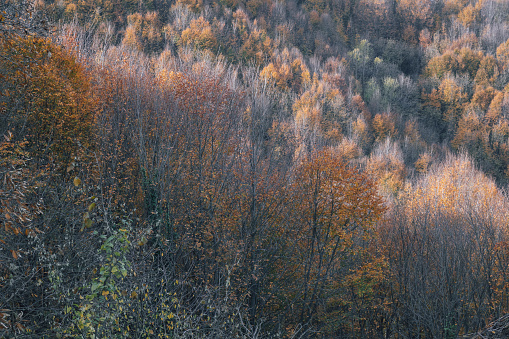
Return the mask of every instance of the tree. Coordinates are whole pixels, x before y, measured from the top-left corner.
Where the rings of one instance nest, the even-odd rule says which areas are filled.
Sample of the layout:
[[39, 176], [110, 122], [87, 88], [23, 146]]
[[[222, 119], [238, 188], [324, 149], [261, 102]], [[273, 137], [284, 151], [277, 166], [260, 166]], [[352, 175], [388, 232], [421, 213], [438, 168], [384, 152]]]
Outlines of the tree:
[[[80, 279], [66, 271], [66, 267], [76, 267], [75, 260], [86, 257], [88, 237], [79, 231], [83, 226], [83, 201], [86, 192], [73, 188], [72, 177], [76, 186], [82, 185], [78, 175], [85, 179], [91, 169], [90, 154], [95, 145], [92, 135], [96, 112], [90, 77], [85, 68], [72, 53], [53, 43], [50, 39], [37, 35], [37, 29], [32, 30], [29, 24], [0, 35], [0, 68], [2, 72], [1, 98], [2, 102], [0, 107], [2, 140], [0, 148], [0, 157], [2, 182], [0, 189], [2, 200], [0, 219], [3, 223], [0, 250], [2, 257], [1, 269], [2, 291], [0, 301], [1, 308], [17, 318], [11, 325], [9, 335], [15, 335], [21, 331], [37, 336], [54, 335], [53, 329], [62, 318], [62, 305], [65, 301], [53, 296], [62, 292], [61, 287], [62, 277], [69, 277], [67, 288]], [[90, 260], [81, 260], [80, 267], [86, 267]]]
[[[285, 293], [289, 299], [285, 307], [288, 319], [311, 327], [321, 322], [337, 321], [328, 317], [338, 311], [347, 315], [349, 309], [342, 306], [348, 304], [345, 288], [345, 279], [350, 274], [350, 270], [370, 260], [366, 255], [367, 245], [374, 234], [374, 225], [381, 217], [385, 208], [373, 182], [364, 174], [349, 166], [339, 157], [330, 151], [325, 150], [313, 154], [298, 167], [293, 188], [293, 198], [301, 208], [295, 210], [292, 220], [294, 224], [293, 249], [287, 256], [287, 261], [280, 277], [294, 282]], [[332, 327], [331, 334], [337, 333], [343, 325]]]
[[351, 60], [354, 71], [355, 77], [360, 80], [363, 85], [364, 85], [366, 79], [369, 78], [370, 66], [373, 52], [371, 44], [366, 40], [362, 40], [356, 48], [352, 51], [348, 53], [349, 57]]
[[387, 138], [395, 137], [397, 133], [393, 119], [393, 116], [389, 113], [385, 113], [383, 114], [376, 114], [374, 118], [372, 123], [375, 136], [375, 141], [382, 142]]
[[[433, 24], [434, 17], [433, 15], [434, 5], [433, 1], [427, 0], [409, 1], [411, 0], [401, 0], [397, 2], [397, 11], [401, 18], [408, 22], [409, 27], [414, 28], [416, 32], [420, 32], [423, 28], [432, 28]], [[417, 37], [413, 33], [413, 42], [416, 42]]]
[[11, 130], [17, 140], [24, 138], [28, 141], [27, 150], [40, 161], [48, 163], [56, 160], [57, 166], [62, 166], [59, 170], [65, 170], [75, 156], [79, 156], [79, 152], [92, 146], [90, 140], [92, 126], [95, 122], [95, 109], [94, 98], [91, 90], [90, 79], [83, 65], [78, 62], [73, 55], [44, 38], [30, 36], [13, 41], [4, 41], [4, 52], [6, 56], [1, 62], [4, 73], [4, 84], [6, 104], [4, 108], [5, 116], [3, 130]]
[[456, 337], [461, 334], [476, 331], [484, 326], [484, 319], [504, 313], [507, 306], [500, 296], [507, 292], [499, 280], [498, 265], [507, 265], [498, 260], [506, 256], [499, 249], [506, 240], [505, 226], [507, 215], [507, 198], [502, 194], [493, 181], [474, 167], [472, 161], [465, 155], [455, 156], [449, 155], [443, 163], [433, 165], [426, 173], [412, 185], [407, 186], [405, 194], [389, 215], [381, 231], [381, 242], [388, 244], [386, 255], [393, 270], [394, 286], [399, 306], [397, 323], [405, 328], [405, 335], [411, 336], [421, 334], [432, 337]]
[[211, 26], [209, 22], [205, 20], [203, 16], [201, 16], [197, 19], [193, 19], [188, 27], [182, 33], [180, 42], [184, 46], [189, 44], [197, 47], [201, 49], [207, 49], [212, 51], [216, 48], [217, 40], [212, 31]]
[[161, 24], [159, 20], [157, 12], [148, 12], [143, 15], [139, 13], [135, 13], [127, 16], [127, 21], [128, 25], [125, 30], [122, 42], [125, 45], [135, 50], [143, 50], [150, 53], [151, 52], [160, 51], [163, 38], [161, 34]]
[[501, 63], [501, 68], [505, 70], [508, 67], [509, 63], [509, 38], [507, 41], [499, 45], [496, 51], [497, 60]]

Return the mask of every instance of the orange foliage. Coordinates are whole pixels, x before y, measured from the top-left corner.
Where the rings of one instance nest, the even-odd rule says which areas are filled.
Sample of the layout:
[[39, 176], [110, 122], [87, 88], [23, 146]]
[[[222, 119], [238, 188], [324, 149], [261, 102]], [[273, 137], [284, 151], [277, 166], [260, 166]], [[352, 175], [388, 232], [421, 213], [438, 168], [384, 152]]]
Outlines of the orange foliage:
[[484, 88], [481, 86], [476, 86], [474, 95], [472, 97], [471, 104], [478, 107], [479, 108], [484, 111], [485, 111], [489, 108], [491, 103], [494, 98], [499, 92], [492, 87], [491, 86]]
[[[365, 263], [368, 267], [371, 259], [367, 255], [367, 247], [361, 244], [367, 244], [374, 235], [374, 225], [381, 218], [385, 208], [374, 184], [366, 175], [347, 165], [341, 156], [326, 150], [313, 154], [298, 167], [294, 187], [295, 197], [299, 202], [300, 209], [294, 222], [297, 226], [292, 237], [296, 240], [293, 250], [294, 252], [289, 268], [284, 275], [291, 274], [294, 287], [292, 292], [302, 311], [299, 317], [309, 317], [314, 313], [329, 323], [335, 320], [329, 319], [330, 309], [340, 308], [343, 303], [348, 303], [348, 296], [340, 293], [342, 284], [352, 284], [351, 280], [344, 280], [348, 262]], [[334, 325], [330, 332], [334, 333]]]
[[455, 136], [451, 143], [451, 144], [455, 149], [459, 149], [463, 145], [467, 145], [470, 143], [476, 142], [478, 140], [482, 140], [483, 130], [484, 130], [477, 116], [473, 113], [469, 113], [464, 116], [459, 120], [458, 124], [458, 128]]
[[428, 63], [425, 70], [426, 76], [430, 77], [434, 76], [441, 78], [450, 72], [456, 74], [466, 73], [473, 79], [477, 72], [484, 54], [480, 51], [473, 51], [467, 47], [462, 47], [464, 48], [456, 49], [453, 51], [449, 50], [439, 56], [432, 58]]
[[286, 47], [280, 54], [275, 57], [275, 61], [270, 63], [261, 71], [260, 76], [265, 79], [273, 83], [281, 89], [286, 90], [293, 89], [298, 92], [303, 86], [311, 84], [311, 77], [310, 72], [302, 59], [301, 55], [294, 55], [293, 51], [289, 51]]
[[[355, 169], [348, 166], [341, 157], [329, 151], [323, 151], [313, 155], [299, 167], [295, 185], [297, 189], [303, 196], [302, 212], [310, 231], [316, 228], [316, 232], [323, 232], [323, 236], [329, 235], [333, 239], [337, 240], [341, 238], [346, 242], [340, 246], [346, 248], [356, 233], [372, 228], [375, 222], [380, 219], [385, 208], [373, 182], [364, 174]], [[319, 237], [324, 240], [328, 237]]]
[[432, 160], [431, 156], [427, 153], [424, 153], [420, 155], [418, 160], [415, 162], [414, 166], [417, 172], [422, 173], [426, 173], [429, 167]]
[[497, 92], [491, 101], [489, 108], [486, 114], [486, 118], [488, 122], [490, 125], [499, 121], [499, 120], [502, 116], [502, 109], [504, 101], [505, 96], [504, 92]]
[[[23, 138], [17, 133], [22, 133], [28, 142], [27, 149], [32, 156], [43, 162], [56, 162], [63, 170], [76, 157], [81, 156], [84, 150], [93, 146], [92, 137], [92, 127], [95, 123], [95, 114], [96, 106], [90, 82], [90, 77], [84, 66], [78, 62], [74, 56], [60, 47], [43, 38], [27, 37], [14, 41], [0, 41], [10, 57], [3, 59], [1, 63], [5, 71], [4, 80], [14, 90], [8, 94], [10, 101], [6, 110], [12, 110], [8, 119], [9, 129], [13, 132], [15, 139]], [[14, 104], [15, 100], [20, 100], [23, 104]]]
[[397, 132], [394, 121], [394, 117], [389, 113], [383, 114], [376, 114], [374, 118], [372, 123], [373, 125], [373, 129], [375, 133], [376, 141], [382, 141], [387, 138], [396, 137]]

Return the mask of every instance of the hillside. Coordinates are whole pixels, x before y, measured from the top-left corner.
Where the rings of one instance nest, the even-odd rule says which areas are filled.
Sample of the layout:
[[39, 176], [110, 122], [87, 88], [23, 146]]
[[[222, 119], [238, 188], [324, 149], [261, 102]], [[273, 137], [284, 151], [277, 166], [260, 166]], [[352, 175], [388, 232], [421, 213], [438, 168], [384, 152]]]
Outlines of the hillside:
[[393, 338], [406, 337], [453, 338], [478, 331], [509, 312], [509, 202], [506, 191], [509, 180], [509, 2], [502, 0], [219, 0], [110, 0], [5, 0], [0, 5], [0, 315], [0, 336], [32, 337], [295, 338]]

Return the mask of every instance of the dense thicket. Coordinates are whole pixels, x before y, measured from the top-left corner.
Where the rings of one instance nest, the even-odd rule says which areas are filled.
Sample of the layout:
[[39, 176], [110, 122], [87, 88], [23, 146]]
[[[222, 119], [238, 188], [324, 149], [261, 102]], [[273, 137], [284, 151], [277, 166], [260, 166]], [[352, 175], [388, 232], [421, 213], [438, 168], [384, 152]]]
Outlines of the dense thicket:
[[20, 337], [317, 338], [453, 338], [480, 330], [509, 311], [508, 200], [504, 190], [509, 178], [509, 6], [505, 0], [270, 1], [266, 0], [183, 1], [11, 1], [0, 3], [0, 336]]

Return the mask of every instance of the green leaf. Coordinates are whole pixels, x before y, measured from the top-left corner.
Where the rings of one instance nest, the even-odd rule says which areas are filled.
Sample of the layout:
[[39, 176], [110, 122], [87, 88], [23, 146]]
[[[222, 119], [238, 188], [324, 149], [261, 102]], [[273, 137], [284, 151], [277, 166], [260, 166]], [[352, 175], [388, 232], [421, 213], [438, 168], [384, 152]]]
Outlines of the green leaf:
[[98, 282], [93, 282], [91, 287], [91, 291], [93, 292], [99, 288], [101, 285], [102, 287], [102, 284]]

